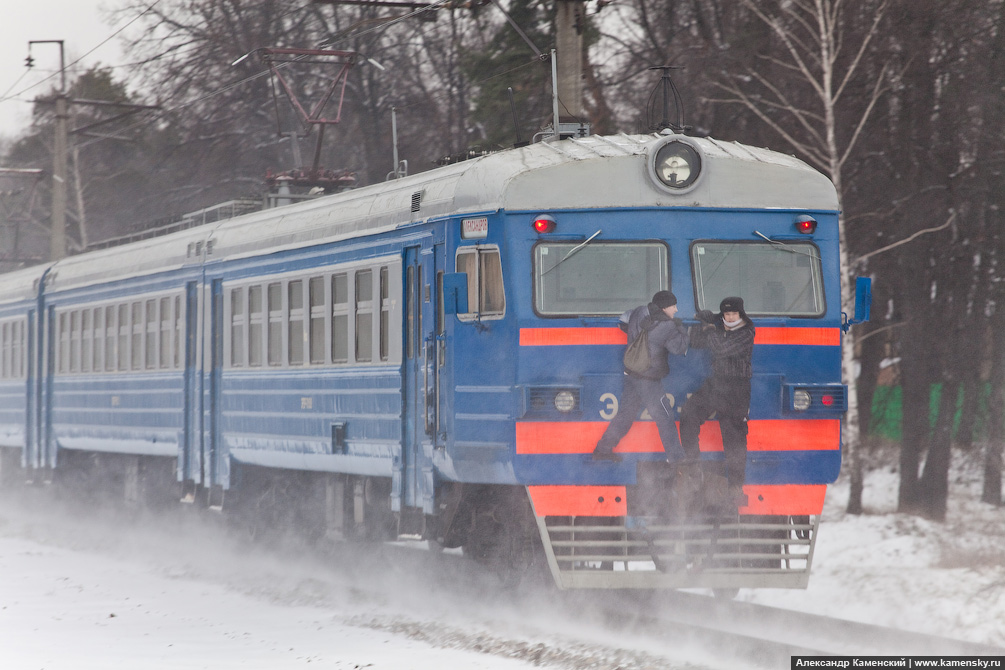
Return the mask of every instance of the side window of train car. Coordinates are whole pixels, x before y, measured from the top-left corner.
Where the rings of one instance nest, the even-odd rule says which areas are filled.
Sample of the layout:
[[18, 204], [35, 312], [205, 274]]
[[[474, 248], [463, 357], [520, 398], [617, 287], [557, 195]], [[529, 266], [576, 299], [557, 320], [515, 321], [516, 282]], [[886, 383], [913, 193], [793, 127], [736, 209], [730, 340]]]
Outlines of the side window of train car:
[[91, 372], [93, 356], [93, 342], [92, 309], [86, 309], [81, 311], [81, 320], [82, 336], [80, 360], [81, 364], [80, 371], [84, 373]]
[[373, 330], [372, 326], [373, 320], [373, 283], [371, 270], [362, 270], [355, 273], [355, 289], [356, 307], [355, 330], [355, 358], [357, 362], [368, 362], [372, 360]]
[[64, 373], [68, 372], [69, 364], [69, 344], [70, 340], [69, 319], [69, 313], [63, 312], [58, 314], [57, 321], [59, 348], [59, 353], [57, 369], [59, 373]]
[[170, 298], [165, 297], [160, 299], [159, 304], [159, 320], [158, 343], [159, 357], [158, 364], [161, 369], [171, 369], [173, 359], [171, 350], [173, 339], [173, 333], [172, 302]]
[[264, 289], [261, 284], [248, 287], [249, 316], [248, 329], [249, 342], [248, 347], [248, 363], [250, 367], [262, 367], [264, 358], [265, 328], [266, 318], [264, 296]]
[[670, 266], [668, 245], [660, 241], [604, 241], [596, 240], [587, 244], [575, 241], [550, 241], [537, 243], [533, 250], [534, 308], [538, 315], [552, 317], [600, 316], [616, 316], [633, 307], [647, 302], [656, 291], [669, 289]]
[[[180, 369], [182, 365], [182, 335], [184, 316], [181, 311], [181, 300], [179, 296], [149, 298], [119, 304], [95, 306], [58, 312], [55, 319], [56, 369], [59, 374], [97, 373], [101, 372]], [[23, 336], [17, 346], [23, 348]]]
[[697, 309], [716, 310], [720, 301], [727, 296], [743, 297], [746, 313], [755, 316], [820, 317], [826, 312], [824, 297], [820, 255], [817, 246], [807, 242], [788, 242], [783, 244], [725, 241], [699, 241], [692, 244], [691, 255]]
[[305, 283], [301, 280], [296, 280], [288, 282], [288, 301], [289, 309], [288, 332], [288, 364], [293, 365], [302, 365], [304, 361], [304, 350], [305, 336], [304, 327], [305, 321], [303, 288]]
[[279, 366], [283, 364], [283, 346], [282, 342], [284, 317], [282, 301], [282, 284], [277, 282], [269, 284], [267, 288], [268, 328], [268, 342], [267, 347], [269, 366]]
[[400, 362], [402, 345], [396, 334], [402, 332], [401, 287], [395, 283], [400, 277], [400, 262], [382, 263], [318, 274], [227, 288], [224, 318], [229, 327], [225, 342], [225, 354], [229, 368], [272, 366], [335, 365], [381, 362]]
[[342, 272], [333, 275], [331, 281], [332, 303], [332, 363], [346, 363], [349, 359], [349, 302], [348, 273]]
[[468, 296], [468, 312], [457, 316], [463, 320], [494, 318], [502, 318], [505, 313], [505, 294], [500, 252], [497, 247], [475, 247], [458, 248], [455, 263], [456, 272], [467, 274]]
[[24, 321], [19, 319], [3, 321], [0, 325], [0, 379], [9, 380], [19, 380], [24, 378], [27, 367], [25, 358], [27, 351], [25, 340], [26, 327]]
[[230, 366], [235, 367], [243, 367], [245, 363], [245, 352], [244, 348], [246, 324], [245, 297], [245, 291], [244, 286], [230, 290], [231, 335], [230, 340]]
[[308, 293], [309, 301], [309, 355], [311, 364], [325, 364], [325, 321], [327, 300], [325, 291], [326, 283], [324, 277], [311, 277], [309, 281]]

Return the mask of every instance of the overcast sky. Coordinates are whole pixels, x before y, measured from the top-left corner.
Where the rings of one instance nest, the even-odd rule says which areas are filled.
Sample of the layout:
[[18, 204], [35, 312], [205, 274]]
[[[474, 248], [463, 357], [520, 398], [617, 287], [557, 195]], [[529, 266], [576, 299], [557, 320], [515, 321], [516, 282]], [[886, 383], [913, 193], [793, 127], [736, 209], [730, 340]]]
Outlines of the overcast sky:
[[31, 100], [37, 95], [59, 85], [60, 48], [58, 44], [34, 44], [31, 48], [35, 66], [29, 71], [24, 65], [31, 40], [62, 40], [67, 68], [80, 59], [73, 67], [79, 70], [98, 64], [117, 65], [123, 61], [119, 45], [121, 35], [111, 37], [120, 26], [110, 26], [105, 21], [105, 9], [115, 6], [117, 0], [5, 0], [0, 18], [0, 135], [10, 136], [25, 128], [30, 120]]

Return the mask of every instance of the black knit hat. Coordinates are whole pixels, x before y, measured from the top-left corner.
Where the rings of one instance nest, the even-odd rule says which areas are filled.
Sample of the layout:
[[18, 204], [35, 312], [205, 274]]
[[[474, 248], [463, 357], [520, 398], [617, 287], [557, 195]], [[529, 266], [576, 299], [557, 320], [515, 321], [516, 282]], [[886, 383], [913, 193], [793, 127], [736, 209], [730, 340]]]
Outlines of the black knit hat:
[[665, 309], [669, 307], [677, 304], [677, 297], [670, 291], [663, 290], [654, 294], [651, 302], [661, 309]]
[[742, 315], [745, 313], [743, 299], [739, 297], [725, 297], [720, 304], [720, 313], [729, 311], [732, 312], [738, 312]]

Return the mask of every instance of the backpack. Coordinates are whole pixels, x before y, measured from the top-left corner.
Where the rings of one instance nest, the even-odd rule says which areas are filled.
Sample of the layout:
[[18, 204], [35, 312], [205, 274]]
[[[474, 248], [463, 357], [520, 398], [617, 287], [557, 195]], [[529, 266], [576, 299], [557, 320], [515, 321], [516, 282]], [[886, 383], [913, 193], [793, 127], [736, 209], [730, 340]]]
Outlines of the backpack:
[[648, 335], [652, 325], [647, 327], [643, 327], [633, 341], [629, 343], [624, 354], [623, 360], [624, 368], [629, 372], [636, 374], [641, 374], [647, 370], [650, 366], [650, 359], [648, 343]]

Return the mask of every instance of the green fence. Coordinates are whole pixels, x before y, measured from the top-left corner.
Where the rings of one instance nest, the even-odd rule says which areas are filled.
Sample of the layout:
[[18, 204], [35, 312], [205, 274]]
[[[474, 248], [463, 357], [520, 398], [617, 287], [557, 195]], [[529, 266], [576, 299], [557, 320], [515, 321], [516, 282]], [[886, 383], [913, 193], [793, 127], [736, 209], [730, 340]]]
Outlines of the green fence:
[[[900, 387], [878, 386], [874, 392], [872, 404], [872, 417], [868, 430], [871, 435], [897, 441], [902, 437], [901, 415], [902, 411], [902, 392]], [[974, 439], [986, 437], [988, 399], [990, 394], [990, 384], [983, 384], [980, 390], [974, 432]], [[930, 426], [934, 427], [937, 416], [942, 389], [942, 384], [936, 384], [931, 387], [929, 398], [929, 408]], [[956, 403], [956, 411], [954, 419], [953, 434], [956, 435], [962, 416], [964, 394], [961, 386]]]

